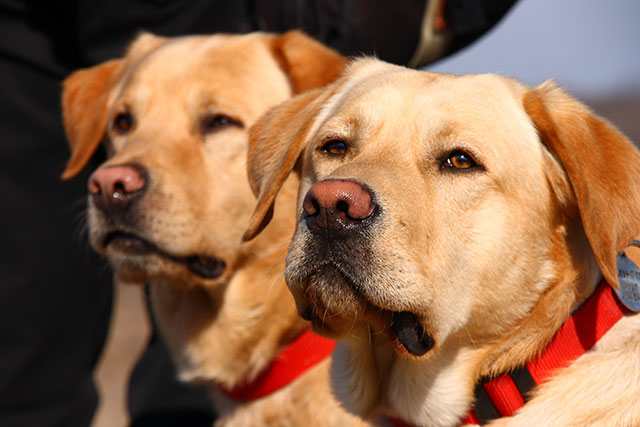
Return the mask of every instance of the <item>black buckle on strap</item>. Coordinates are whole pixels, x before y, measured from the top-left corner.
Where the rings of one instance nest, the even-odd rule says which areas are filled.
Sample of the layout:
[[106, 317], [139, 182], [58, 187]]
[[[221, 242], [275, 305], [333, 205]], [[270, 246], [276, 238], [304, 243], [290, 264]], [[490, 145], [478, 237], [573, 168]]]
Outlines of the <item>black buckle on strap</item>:
[[[473, 409], [482, 424], [484, 424], [488, 421], [501, 417], [491, 400], [482, 386], [490, 381], [494, 378], [482, 378], [476, 385], [474, 392], [475, 399]], [[537, 386], [526, 366], [522, 366], [508, 374], [515, 384], [525, 403], [529, 400], [531, 391]]]

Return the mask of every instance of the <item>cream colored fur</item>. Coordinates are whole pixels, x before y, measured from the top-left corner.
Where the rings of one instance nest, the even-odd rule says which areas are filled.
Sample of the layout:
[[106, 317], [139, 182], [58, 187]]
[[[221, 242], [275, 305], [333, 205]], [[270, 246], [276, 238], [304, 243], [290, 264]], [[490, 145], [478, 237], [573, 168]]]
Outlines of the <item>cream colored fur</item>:
[[[368, 419], [387, 414], [421, 426], [456, 426], [472, 406], [474, 385], [480, 377], [501, 373], [522, 365], [540, 352], [571, 313], [592, 293], [603, 274], [612, 286], [618, 287], [615, 257], [640, 230], [640, 153], [614, 128], [550, 82], [534, 88], [497, 75], [458, 76], [411, 70], [367, 58], [354, 62], [340, 80], [322, 90], [286, 102], [273, 109], [253, 127], [249, 151], [249, 176], [259, 200], [244, 238], [258, 234], [265, 214], [290, 172], [300, 177], [297, 211], [299, 222], [287, 255], [286, 280], [301, 313], [311, 310], [315, 330], [341, 340], [333, 359], [332, 379], [335, 393], [349, 410]], [[497, 425], [581, 426], [586, 425], [640, 425], [638, 398], [640, 387], [640, 322], [638, 314], [629, 314], [598, 345], [538, 389], [534, 398], [511, 419], [496, 420]], [[352, 180], [368, 186], [381, 212], [357, 243], [340, 242], [332, 252], [316, 250], [315, 237], [301, 218], [303, 200], [312, 185], [326, 179]], [[411, 311], [436, 344], [422, 356], [411, 355], [394, 334], [391, 321], [396, 312]], [[458, 171], [446, 162], [460, 150], [473, 158], [479, 167]], [[321, 147], [334, 138], [348, 145], [344, 156], [329, 156]], [[333, 268], [348, 279], [328, 279], [320, 269]]]

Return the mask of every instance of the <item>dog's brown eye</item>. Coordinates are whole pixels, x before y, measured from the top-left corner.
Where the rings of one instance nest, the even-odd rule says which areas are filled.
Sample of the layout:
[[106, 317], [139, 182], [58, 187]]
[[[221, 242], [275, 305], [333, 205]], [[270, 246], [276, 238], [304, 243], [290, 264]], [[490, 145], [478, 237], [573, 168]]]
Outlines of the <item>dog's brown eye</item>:
[[208, 116], [201, 120], [201, 133], [206, 134], [218, 130], [224, 127], [230, 126], [234, 126], [243, 127], [243, 124], [239, 121], [227, 116], [217, 114], [215, 115]]
[[114, 118], [113, 122], [113, 126], [115, 130], [121, 133], [125, 133], [129, 132], [131, 128], [133, 123], [130, 113], [124, 113], [118, 113]]
[[457, 150], [450, 154], [446, 160], [444, 165], [448, 168], [455, 169], [470, 169], [478, 166], [474, 160], [469, 154], [459, 150]]
[[335, 139], [327, 141], [320, 147], [320, 150], [332, 156], [342, 156], [346, 153], [347, 149], [347, 144], [343, 141]]

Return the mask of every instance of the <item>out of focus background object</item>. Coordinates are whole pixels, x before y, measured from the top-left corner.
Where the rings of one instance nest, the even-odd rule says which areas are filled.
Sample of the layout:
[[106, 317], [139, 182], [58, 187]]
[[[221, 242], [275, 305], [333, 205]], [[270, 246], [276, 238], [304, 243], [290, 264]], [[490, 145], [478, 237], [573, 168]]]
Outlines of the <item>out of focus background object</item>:
[[518, 0], [397, 0], [393, 2], [364, 0], [252, 0], [255, 24], [260, 30], [280, 32], [293, 28], [298, 28], [346, 55], [375, 55], [386, 61], [414, 67], [427, 64], [452, 53], [472, 43], [496, 24]]

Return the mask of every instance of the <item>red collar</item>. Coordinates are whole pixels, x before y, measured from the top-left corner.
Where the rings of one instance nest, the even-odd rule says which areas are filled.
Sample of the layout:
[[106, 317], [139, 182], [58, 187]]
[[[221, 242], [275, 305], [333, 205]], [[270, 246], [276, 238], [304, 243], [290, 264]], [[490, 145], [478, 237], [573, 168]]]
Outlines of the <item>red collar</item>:
[[231, 390], [219, 385], [219, 390], [228, 397], [235, 400], [244, 401], [254, 400], [265, 396], [284, 387], [292, 382], [306, 371], [320, 362], [330, 355], [335, 347], [334, 341], [316, 334], [309, 330], [305, 330], [279, 353], [270, 365], [251, 382], [239, 384]]
[[[464, 420], [462, 424], [483, 424], [487, 421], [495, 418], [511, 416], [527, 401], [529, 393], [533, 388], [549, 379], [555, 371], [568, 365], [595, 345], [628, 310], [617, 298], [611, 286], [603, 279], [593, 294], [562, 326], [542, 353], [523, 367], [510, 373], [506, 373], [492, 379], [482, 381], [476, 385], [474, 406]], [[411, 426], [404, 421], [391, 419], [395, 427]]]

